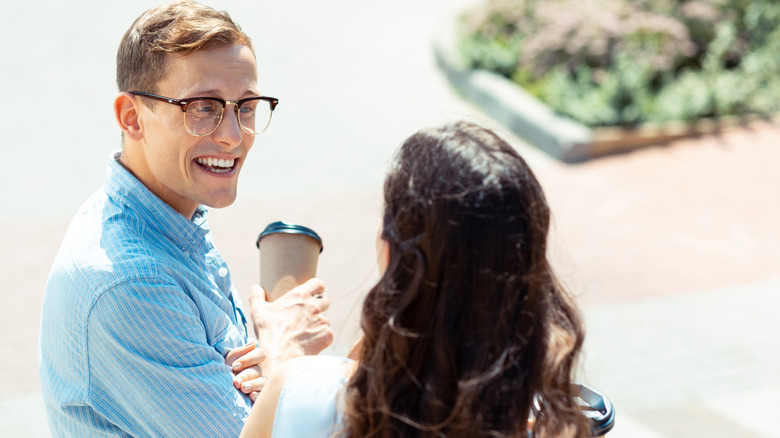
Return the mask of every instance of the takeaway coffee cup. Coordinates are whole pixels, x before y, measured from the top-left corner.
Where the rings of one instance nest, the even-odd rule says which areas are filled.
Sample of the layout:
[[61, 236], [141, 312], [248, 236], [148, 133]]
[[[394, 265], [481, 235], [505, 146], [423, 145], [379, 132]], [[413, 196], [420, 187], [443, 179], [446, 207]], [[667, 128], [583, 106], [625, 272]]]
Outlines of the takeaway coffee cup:
[[277, 221], [268, 225], [259, 235], [256, 243], [260, 253], [260, 285], [265, 289], [269, 301], [274, 301], [291, 289], [305, 282], [315, 276], [319, 256], [323, 248], [321, 237], [314, 231], [306, 227], [281, 221]]

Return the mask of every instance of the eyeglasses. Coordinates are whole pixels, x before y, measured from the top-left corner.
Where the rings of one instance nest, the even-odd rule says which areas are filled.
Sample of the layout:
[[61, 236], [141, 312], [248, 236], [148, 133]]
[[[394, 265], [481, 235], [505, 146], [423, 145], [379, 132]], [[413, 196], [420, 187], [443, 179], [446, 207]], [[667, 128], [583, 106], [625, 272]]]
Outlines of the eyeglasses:
[[179, 106], [184, 114], [184, 124], [187, 131], [193, 136], [207, 136], [214, 132], [222, 121], [226, 105], [233, 104], [237, 120], [242, 131], [250, 135], [256, 135], [265, 131], [270, 124], [272, 113], [278, 103], [278, 98], [264, 96], [250, 97], [234, 101], [228, 101], [214, 97], [197, 97], [186, 99], [174, 99], [144, 92], [130, 91], [130, 94], [145, 97]]

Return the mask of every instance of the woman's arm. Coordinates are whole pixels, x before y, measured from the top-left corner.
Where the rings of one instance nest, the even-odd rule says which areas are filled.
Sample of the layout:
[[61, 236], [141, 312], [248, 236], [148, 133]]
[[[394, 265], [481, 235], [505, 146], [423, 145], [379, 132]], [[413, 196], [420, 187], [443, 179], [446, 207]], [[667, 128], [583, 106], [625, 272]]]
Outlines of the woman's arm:
[[310, 357], [305, 356], [291, 359], [285, 362], [283, 366], [274, 371], [260, 393], [241, 432], [240, 438], [271, 438], [273, 431], [273, 424], [278, 403], [283, 389], [287, 381]]
[[338, 397], [344, 385], [353, 373], [356, 362], [343, 357], [329, 356], [303, 356], [286, 361], [282, 366], [272, 373], [269, 381], [261, 392], [251, 411], [240, 436], [254, 438], [271, 437], [275, 429], [286, 436], [324, 437], [329, 436], [333, 429], [338, 409]]

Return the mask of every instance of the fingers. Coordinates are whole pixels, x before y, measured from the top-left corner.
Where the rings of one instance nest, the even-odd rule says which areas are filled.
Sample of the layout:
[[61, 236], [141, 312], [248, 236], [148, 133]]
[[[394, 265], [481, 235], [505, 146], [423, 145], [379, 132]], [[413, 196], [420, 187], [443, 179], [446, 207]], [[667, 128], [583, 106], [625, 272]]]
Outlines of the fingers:
[[251, 304], [256, 301], [267, 302], [267, 294], [265, 290], [258, 284], [253, 284], [250, 291], [249, 300]]
[[[267, 356], [263, 349], [255, 348], [255, 344], [251, 342], [251, 349], [235, 359], [232, 363], [228, 363], [233, 370], [234, 374], [251, 367], [258, 366], [264, 361], [266, 360]], [[237, 350], [245, 348], [240, 346], [239, 348], [232, 350], [228, 355], [232, 354], [232, 353]]]
[[[280, 306], [300, 305], [302, 304], [306, 306], [311, 314], [315, 314], [323, 312], [329, 308], [330, 302], [328, 298], [324, 295], [325, 287], [321, 280], [317, 278], [313, 278], [300, 285], [292, 289], [274, 302]], [[255, 285], [261, 292], [262, 287]], [[250, 303], [253, 297], [250, 294]]]
[[334, 334], [326, 317], [322, 316], [318, 319], [318, 323], [305, 333], [305, 335], [299, 337], [298, 341], [303, 349], [304, 354], [309, 355], [314, 355], [318, 354], [332, 343], [334, 338]]
[[262, 374], [262, 370], [259, 366], [255, 366], [244, 370], [237, 374], [233, 378], [233, 384], [235, 388], [240, 389], [245, 393], [249, 393], [254, 387], [249, 387], [244, 390], [246, 385], [255, 380], [264, 377]]
[[328, 298], [324, 295], [319, 295], [312, 297], [312, 303], [310, 304], [312, 307], [312, 312], [315, 314], [323, 312], [329, 308], [330, 302]]
[[[306, 292], [309, 293], [312, 297], [316, 298], [321, 297], [324, 291], [324, 286], [321, 282], [317, 283], [315, 282], [309, 283], [310, 280], [303, 284], [310, 286], [309, 287], [311, 288]], [[313, 280], [317, 280], [318, 282], [318, 279], [311, 279]]]
[[[237, 347], [229, 351], [225, 357], [225, 363], [235, 369], [236, 369], [236, 361], [240, 361], [240, 358], [246, 355], [257, 348], [255, 342], [249, 342], [242, 346]], [[242, 369], [241, 365], [238, 365], [238, 369]], [[259, 350], [261, 354], [263, 350]]]
[[308, 280], [304, 283], [290, 290], [286, 295], [297, 296], [303, 298], [313, 297], [316, 295], [323, 295], [325, 287], [321, 280], [317, 278], [313, 278]]
[[266, 355], [264, 351], [258, 348], [251, 351], [234, 362], [232, 366], [234, 374], [233, 383], [236, 388], [247, 394], [261, 389], [265, 381], [263, 375], [263, 371], [260, 365], [266, 359]]
[[251, 400], [254, 402], [259, 394], [265, 386], [269, 380], [265, 377], [259, 377], [254, 379], [253, 379], [242, 382], [239, 389], [245, 394], [249, 395]]
[[234, 374], [233, 381], [233, 385], [244, 393], [249, 395], [251, 400], [254, 402], [267, 381], [260, 366], [261, 363], [266, 360], [266, 353], [261, 349], [257, 348], [255, 342], [251, 342], [243, 346], [232, 349], [226, 356], [226, 364], [231, 366]]
[[312, 352], [308, 354], [318, 354], [326, 348], [332, 344], [334, 338], [334, 334], [331, 328], [327, 326], [327, 329], [323, 331], [323, 333], [314, 349], [316, 353]]
[[300, 294], [304, 297], [315, 300], [309, 303], [309, 305], [313, 306], [312, 311], [314, 314], [323, 312], [329, 308], [330, 304], [328, 297], [324, 295], [325, 288], [323, 283], [317, 277], [309, 280], [299, 287], [301, 289]]

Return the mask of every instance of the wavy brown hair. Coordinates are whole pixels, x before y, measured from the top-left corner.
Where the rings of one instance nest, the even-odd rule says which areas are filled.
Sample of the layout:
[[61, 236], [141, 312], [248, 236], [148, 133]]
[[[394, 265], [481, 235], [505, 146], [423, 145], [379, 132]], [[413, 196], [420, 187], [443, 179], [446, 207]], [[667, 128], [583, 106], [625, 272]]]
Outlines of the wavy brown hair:
[[577, 404], [570, 381], [584, 335], [577, 308], [556, 280], [546, 256], [550, 212], [540, 185], [526, 163], [512, 147], [490, 130], [464, 121], [435, 129], [422, 130], [407, 139], [395, 157], [384, 187], [384, 211], [382, 237], [388, 242], [390, 258], [384, 275], [368, 294], [362, 310], [361, 324], [364, 335], [363, 353], [356, 372], [347, 385], [343, 437], [527, 437], [527, 423], [534, 393], [543, 397], [545, 414], [537, 418], [533, 428], [537, 436], [588, 436], [588, 426]]
[[[234, 44], [243, 44], [252, 49], [251, 40], [231, 18], [227, 12], [217, 10], [193, 1], [178, 1], [169, 4], [150, 9], [137, 18], [122, 38], [117, 54], [116, 77], [119, 91], [141, 91], [149, 93], [156, 93], [158, 84], [166, 72], [168, 56], [184, 56], [200, 50], [206, 50]], [[155, 101], [149, 101], [148, 106], [153, 107]]]

